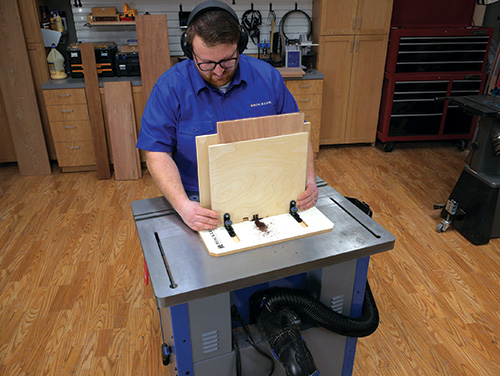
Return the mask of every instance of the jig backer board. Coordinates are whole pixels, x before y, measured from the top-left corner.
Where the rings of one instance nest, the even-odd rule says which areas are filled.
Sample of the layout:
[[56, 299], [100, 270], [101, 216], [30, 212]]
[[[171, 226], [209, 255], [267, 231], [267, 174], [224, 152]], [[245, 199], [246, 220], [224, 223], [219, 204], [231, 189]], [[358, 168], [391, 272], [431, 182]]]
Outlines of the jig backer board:
[[306, 184], [308, 145], [308, 132], [302, 132], [293, 134], [224, 144], [213, 145], [208, 147], [211, 194], [211, 208], [222, 215], [229, 213], [233, 223], [243, 222], [247, 219], [252, 219], [255, 214], [262, 218], [289, 212], [290, 200], [295, 200], [305, 190]]
[[260, 222], [265, 224], [258, 227], [254, 221], [247, 221], [235, 224], [232, 226], [237, 236], [237, 240], [231, 237], [225, 227], [220, 227], [214, 230], [210, 230], [200, 231], [199, 233], [210, 255], [217, 257], [290, 240], [332, 231], [334, 225], [318, 208], [314, 207], [305, 211], [299, 212], [300, 217], [307, 226], [305, 227], [299, 223], [288, 213], [261, 219]]
[[220, 143], [225, 143], [277, 136], [282, 135], [301, 132], [305, 131], [304, 124], [305, 115], [301, 112], [293, 113], [260, 117], [250, 118], [228, 121], [217, 122], [217, 132]]

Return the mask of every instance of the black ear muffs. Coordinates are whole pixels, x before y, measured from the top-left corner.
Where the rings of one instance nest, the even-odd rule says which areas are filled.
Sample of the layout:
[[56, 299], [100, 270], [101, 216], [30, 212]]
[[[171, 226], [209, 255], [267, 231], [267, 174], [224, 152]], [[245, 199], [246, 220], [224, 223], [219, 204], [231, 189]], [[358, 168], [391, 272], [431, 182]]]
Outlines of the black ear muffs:
[[[187, 21], [187, 27], [189, 27], [200, 15], [206, 11], [210, 10], [217, 9], [223, 10], [231, 14], [236, 20], [239, 25], [239, 20], [234, 10], [228, 5], [219, 1], [206, 1], [199, 4], [194, 8], [189, 17]], [[180, 43], [181, 47], [184, 53], [189, 59], [193, 59], [193, 54], [192, 47], [188, 41], [186, 32], [181, 33]], [[240, 26], [240, 36], [238, 42], [238, 50], [241, 55], [246, 48], [249, 40], [248, 34], [244, 28]]]

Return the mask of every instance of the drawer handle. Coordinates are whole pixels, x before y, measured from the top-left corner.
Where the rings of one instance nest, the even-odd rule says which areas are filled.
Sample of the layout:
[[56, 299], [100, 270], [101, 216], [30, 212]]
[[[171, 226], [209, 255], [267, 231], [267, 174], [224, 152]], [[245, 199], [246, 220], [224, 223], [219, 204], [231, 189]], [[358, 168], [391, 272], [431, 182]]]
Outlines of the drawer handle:
[[62, 113], [70, 113], [74, 111], [75, 110], [72, 109], [68, 110], [61, 110]]
[[310, 99], [300, 99], [297, 101], [302, 102], [308, 102], [312, 100]]
[[63, 97], [69, 97], [72, 95], [70, 94], [58, 94], [58, 97], [62, 98]]
[[299, 85], [299, 87], [303, 88], [307, 88], [311, 87], [311, 84], [301, 84], [303, 85]]
[[64, 126], [65, 129], [74, 129], [78, 127], [75, 125], [71, 126]]
[[68, 146], [68, 149], [79, 149], [82, 147], [80, 146]]
[[309, 114], [305, 114], [304, 116], [305, 118], [311, 116]]

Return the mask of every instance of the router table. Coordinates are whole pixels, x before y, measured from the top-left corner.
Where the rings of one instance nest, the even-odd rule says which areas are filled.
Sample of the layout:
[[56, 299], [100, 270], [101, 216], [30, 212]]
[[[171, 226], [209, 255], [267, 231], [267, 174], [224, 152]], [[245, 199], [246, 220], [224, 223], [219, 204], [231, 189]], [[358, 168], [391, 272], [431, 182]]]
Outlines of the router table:
[[[333, 231], [219, 257], [210, 256], [199, 235], [187, 227], [177, 213], [163, 197], [147, 199], [133, 202], [132, 209], [160, 315], [163, 340], [164, 364], [168, 365], [169, 375], [212, 376], [237, 376], [235, 359], [239, 358], [242, 366], [242, 376], [266, 376], [270, 369], [269, 361], [258, 353], [248, 342], [245, 332], [231, 321], [231, 307], [235, 305], [244, 319], [249, 324], [248, 299], [253, 292], [274, 286], [299, 288], [306, 291], [342, 315], [358, 318], [361, 314], [370, 255], [391, 250], [396, 242], [393, 236], [347, 199], [318, 178], [319, 197], [316, 207], [335, 224]], [[302, 328], [302, 333], [322, 375], [352, 375], [357, 338], [345, 337], [313, 326]], [[269, 346], [257, 327], [250, 322], [249, 329], [256, 344], [269, 351]], [[284, 367], [276, 360], [273, 376], [285, 376]]]

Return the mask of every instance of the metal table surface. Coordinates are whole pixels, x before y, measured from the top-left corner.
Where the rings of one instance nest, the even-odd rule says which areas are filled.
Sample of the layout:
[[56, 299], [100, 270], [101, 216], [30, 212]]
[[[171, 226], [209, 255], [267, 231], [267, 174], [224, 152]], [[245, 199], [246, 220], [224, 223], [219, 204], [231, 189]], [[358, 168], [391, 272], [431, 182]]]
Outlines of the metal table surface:
[[[147, 199], [133, 202], [132, 209], [157, 302], [158, 308], [167, 307], [210, 296], [318, 269], [346, 261], [360, 258], [392, 249], [396, 240], [393, 236], [339, 193], [318, 178], [319, 198], [316, 207], [334, 223], [334, 229], [330, 232], [219, 257], [210, 256], [198, 233], [187, 227], [180, 217], [163, 197]], [[165, 261], [161, 253], [159, 240], [164, 251]]]

